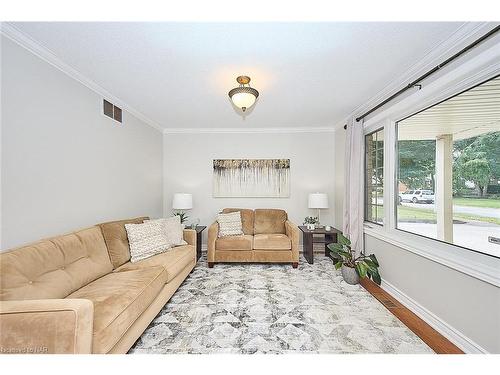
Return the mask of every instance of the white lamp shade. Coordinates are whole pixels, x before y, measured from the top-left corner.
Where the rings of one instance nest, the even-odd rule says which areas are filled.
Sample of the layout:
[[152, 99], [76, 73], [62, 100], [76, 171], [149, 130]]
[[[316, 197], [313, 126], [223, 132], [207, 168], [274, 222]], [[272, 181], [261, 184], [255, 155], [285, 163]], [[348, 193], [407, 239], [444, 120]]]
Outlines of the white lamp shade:
[[182, 209], [180, 210], [192, 209], [193, 205], [192, 200], [192, 194], [182, 193], [175, 193], [173, 198], [172, 207], [174, 209]]
[[329, 207], [327, 194], [323, 193], [311, 193], [309, 194], [308, 203], [308, 208], [318, 209], [322, 209], [327, 208]]

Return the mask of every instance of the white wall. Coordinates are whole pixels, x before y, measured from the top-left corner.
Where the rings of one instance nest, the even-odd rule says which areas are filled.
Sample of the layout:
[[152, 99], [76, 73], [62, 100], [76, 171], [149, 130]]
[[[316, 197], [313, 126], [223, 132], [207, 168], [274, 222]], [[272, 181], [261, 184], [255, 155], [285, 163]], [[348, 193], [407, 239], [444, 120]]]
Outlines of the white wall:
[[[218, 212], [225, 207], [254, 208], [281, 208], [287, 210], [290, 219], [297, 224], [302, 224], [304, 217], [315, 214], [315, 210], [308, 210], [307, 205], [308, 193], [313, 192], [324, 192], [329, 194], [330, 209], [321, 211], [322, 223], [333, 224], [333, 213], [339, 208], [334, 206], [335, 165], [334, 161], [334, 135], [331, 131], [322, 133], [229, 133], [164, 134], [164, 198], [166, 215], [171, 213], [172, 196], [176, 192], [193, 193], [194, 209], [188, 214], [194, 218], [199, 218], [204, 225], [210, 225], [214, 220]], [[291, 165], [290, 175], [291, 183], [291, 191], [290, 198], [212, 198], [212, 160], [221, 158], [289, 158]]]
[[102, 97], [16, 44], [2, 36], [1, 132], [1, 184], [1, 230], [3, 250], [45, 237], [59, 234], [107, 220], [126, 218], [138, 215], [160, 216], [162, 211], [162, 134], [124, 111], [123, 126], [101, 115]]
[[388, 282], [414, 301], [419, 305], [433, 314], [442, 322], [457, 332], [454, 336], [465, 336], [455, 343], [470, 351], [478, 349], [473, 346], [477, 346], [491, 353], [500, 353], [500, 288], [477, 279], [373, 237], [366, 234], [365, 239], [365, 247], [368, 253], [375, 253], [381, 265], [380, 271], [384, 281]]
[[344, 190], [345, 145], [346, 130], [340, 127], [335, 130], [335, 146], [334, 148], [335, 152], [334, 156], [335, 170], [334, 201], [334, 204], [337, 209], [334, 214], [334, 218], [335, 226], [342, 231], [343, 225], [343, 212]]

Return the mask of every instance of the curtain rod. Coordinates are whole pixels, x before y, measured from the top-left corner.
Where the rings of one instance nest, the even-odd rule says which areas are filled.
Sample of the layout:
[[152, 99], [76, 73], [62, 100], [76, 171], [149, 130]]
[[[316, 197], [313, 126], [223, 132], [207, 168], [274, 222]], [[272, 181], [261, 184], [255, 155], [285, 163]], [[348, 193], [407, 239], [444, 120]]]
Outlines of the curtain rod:
[[[500, 24], [493, 29], [452, 56], [447, 59], [443, 62], [419, 77], [401, 89], [397, 92], [375, 106], [360, 116], [356, 118], [356, 123], [389, 102], [409, 89], [418, 85], [421, 89], [419, 82], [427, 78], [451, 62], [469, 51], [495, 34], [500, 30]], [[344, 125], [344, 129], [346, 129], [348, 125]]]

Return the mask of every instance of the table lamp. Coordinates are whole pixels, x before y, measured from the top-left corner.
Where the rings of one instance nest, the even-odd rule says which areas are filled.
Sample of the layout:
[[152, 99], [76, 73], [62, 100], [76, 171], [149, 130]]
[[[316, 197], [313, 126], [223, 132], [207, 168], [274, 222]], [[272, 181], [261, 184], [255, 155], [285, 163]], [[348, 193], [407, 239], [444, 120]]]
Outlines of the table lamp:
[[187, 218], [186, 214], [185, 214], [184, 210], [189, 210], [193, 208], [192, 195], [193, 194], [183, 193], [175, 193], [173, 199], [172, 204], [172, 208], [175, 210], [180, 210], [179, 215], [181, 218], [181, 223], [183, 223]]
[[318, 211], [318, 221], [320, 224], [320, 209], [325, 209], [329, 208], [328, 199], [328, 197], [326, 193], [310, 193], [308, 199], [308, 208], [313, 209], [317, 209]]

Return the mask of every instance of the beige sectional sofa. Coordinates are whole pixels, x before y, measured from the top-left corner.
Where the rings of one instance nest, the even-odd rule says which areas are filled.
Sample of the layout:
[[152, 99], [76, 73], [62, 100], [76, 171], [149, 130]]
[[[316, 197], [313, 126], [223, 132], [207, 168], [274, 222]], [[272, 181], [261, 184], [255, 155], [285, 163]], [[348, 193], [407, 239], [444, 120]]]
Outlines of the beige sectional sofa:
[[124, 223], [141, 223], [146, 217], [134, 219], [105, 223], [72, 233], [44, 240], [0, 254], [0, 353], [126, 353], [196, 265], [196, 231], [184, 230], [184, 240], [189, 244], [171, 249], [166, 252], [135, 263], [130, 263], [130, 253]]
[[291, 263], [294, 268], [298, 267], [299, 257], [299, 228], [289, 220], [286, 211], [279, 209], [255, 209], [226, 208], [221, 212], [228, 213], [240, 211], [242, 220], [243, 235], [238, 236], [218, 237], [219, 229], [217, 221], [210, 226], [208, 232], [208, 248], [207, 258], [209, 268], [218, 262], [259, 262], [282, 263]]

